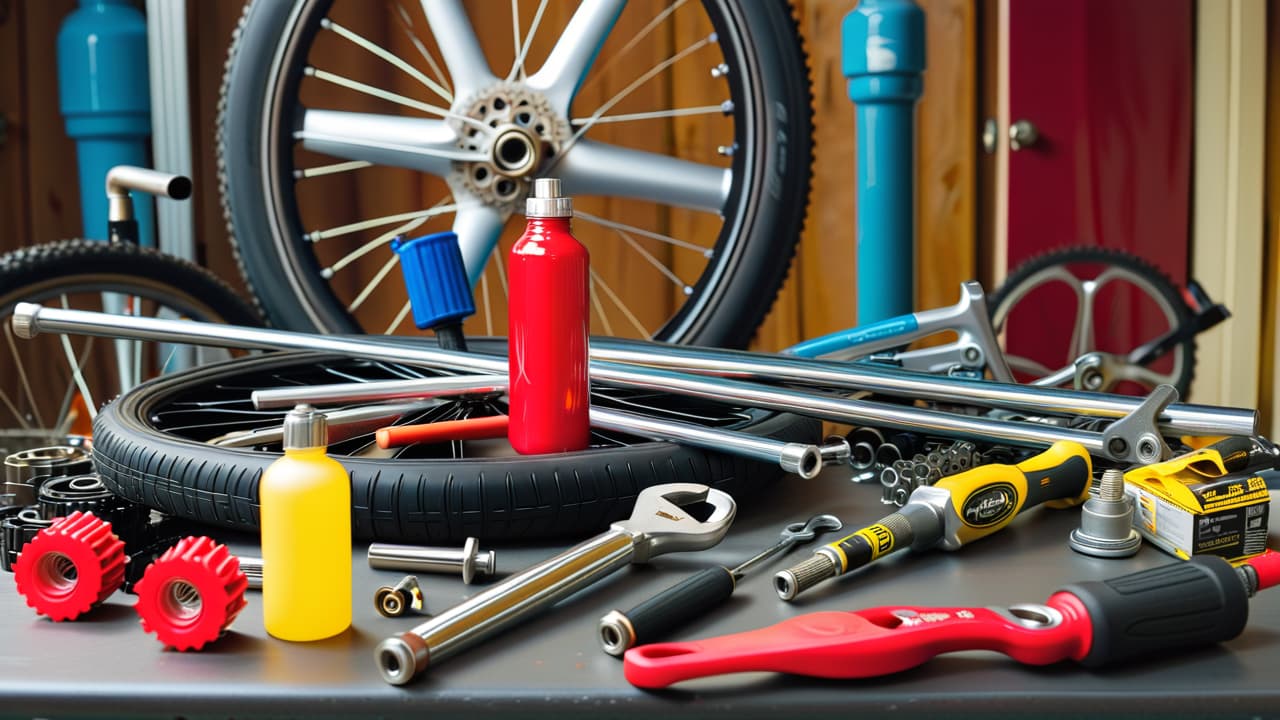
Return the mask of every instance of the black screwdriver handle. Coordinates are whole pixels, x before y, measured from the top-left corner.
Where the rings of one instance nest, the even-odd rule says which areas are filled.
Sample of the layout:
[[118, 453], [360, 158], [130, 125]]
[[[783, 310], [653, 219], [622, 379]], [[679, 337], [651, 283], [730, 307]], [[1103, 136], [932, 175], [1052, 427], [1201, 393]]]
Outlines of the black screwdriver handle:
[[727, 567], [715, 566], [698, 572], [642, 602], [624, 614], [629, 621], [635, 638], [635, 644], [645, 644], [661, 640], [680, 627], [720, 606], [732, 595], [735, 587], [734, 575]]
[[1086, 666], [1095, 667], [1171, 649], [1211, 644], [1234, 638], [1244, 629], [1248, 615], [1248, 594], [1243, 581], [1233, 567], [1223, 559], [1213, 556], [1197, 556], [1187, 562], [1172, 564], [1103, 581], [1087, 581], [1065, 586], [1062, 591], [1079, 597], [1087, 610], [1092, 626], [1092, 640], [1089, 652], [1080, 662]]

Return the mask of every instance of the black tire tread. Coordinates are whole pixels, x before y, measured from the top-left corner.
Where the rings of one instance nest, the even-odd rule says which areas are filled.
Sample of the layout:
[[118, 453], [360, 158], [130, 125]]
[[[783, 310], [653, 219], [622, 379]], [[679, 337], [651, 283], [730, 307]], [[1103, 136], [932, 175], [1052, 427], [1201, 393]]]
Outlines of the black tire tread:
[[[487, 540], [586, 536], [629, 514], [636, 495], [647, 486], [671, 482], [697, 482], [728, 491], [741, 500], [755, 493], [783, 475], [778, 466], [670, 443], [644, 442], [633, 445], [554, 455], [460, 460], [383, 460], [340, 458], [351, 475], [353, 535], [362, 540], [413, 543], [457, 542], [471, 536]], [[208, 366], [184, 375], [150, 380], [104, 408], [94, 421], [95, 461], [103, 483], [118, 495], [166, 513], [225, 528], [256, 532], [258, 525], [258, 486], [263, 470], [278, 456], [273, 453], [213, 447], [157, 431], [147, 421], [147, 408], [159, 398], [175, 393], [183, 384], [204, 382], [252, 363], [284, 362], [299, 354], [278, 353]], [[821, 431], [817, 421], [786, 414], [765, 414], [746, 431], [794, 442], [814, 442]]]

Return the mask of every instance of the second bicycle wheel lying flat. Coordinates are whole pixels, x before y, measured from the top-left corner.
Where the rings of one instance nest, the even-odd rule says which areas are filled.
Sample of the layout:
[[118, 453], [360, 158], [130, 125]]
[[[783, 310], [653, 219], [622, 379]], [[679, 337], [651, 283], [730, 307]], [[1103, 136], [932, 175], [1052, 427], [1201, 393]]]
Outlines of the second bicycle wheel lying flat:
[[[364, 426], [329, 447], [351, 474], [353, 533], [360, 539], [412, 543], [451, 542], [473, 535], [487, 540], [588, 535], [627, 515], [639, 490], [667, 482], [699, 482], [725, 490], [742, 499], [783, 475], [775, 465], [668, 443], [639, 440], [614, 433], [594, 433], [591, 448], [582, 452], [537, 456], [514, 456], [504, 440], [413, 447], [393, 452], [378, 450], [371, 439], [376, 423]], [[249, 400], [251, 390], [276, 386], [395, 379], [433, 374], [419, 368], [308, 353], [277, 353], [226, 362], [144, 384], [105, 407], [94, 422], [95, 459], [104, 483], [119, 495], [167, 513], [210, 524], [250, 531], [258, 528], [258, 484], [263, 470], [279, 455], [278, 442], [241, 449], [210, 444], [241, 431], [277, 426], [286, 410], [256, 411]], [[673, 395], [602, 388], [593, 393], [593, 402], [661, 417], [810, 443], [819, 438], [819, 423], [792, 415], [731, 408]], [[500, 397], [434, 404], [401, 418], [400, 422], [422, 422], [504, 412]], [[481, 342], [476, 346], [497, 351], [501, 344]]]

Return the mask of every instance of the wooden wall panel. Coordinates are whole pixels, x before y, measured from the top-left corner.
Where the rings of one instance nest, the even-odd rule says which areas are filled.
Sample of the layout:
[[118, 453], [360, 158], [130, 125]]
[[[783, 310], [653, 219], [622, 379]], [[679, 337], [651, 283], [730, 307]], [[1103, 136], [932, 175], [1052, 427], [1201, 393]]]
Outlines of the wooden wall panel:
[[26, 91], [25, 126], [31, 131], [27, 136], [27, 189], [30, 206], [30, 223], [28, 244], [81, 236], [82, 227], [74, 146], [64, 133], [64, 124], [58, 109], [55, 38], [60, 22], [76, 5], [75, 0], [28, 0], [24, 5], [22, 32], [25, 36], [24, 79]]
[[24, 9], [23, 5], [0, 0], [0, 117], [5, 125], [0, 131], [0, 253], [26, 245], [30, 229], [28, 184], [26, 178], [28, 138], [31, 131], [26, 122], [25, 76], [24, 72], [25, 34], [22, 30]]

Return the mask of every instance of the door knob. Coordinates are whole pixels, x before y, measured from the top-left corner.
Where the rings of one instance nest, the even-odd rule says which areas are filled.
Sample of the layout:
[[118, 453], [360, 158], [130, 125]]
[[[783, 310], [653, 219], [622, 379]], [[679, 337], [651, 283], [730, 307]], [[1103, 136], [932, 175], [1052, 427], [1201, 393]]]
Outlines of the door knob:
[[1039, 137], [1038, 130], [1034, 124], [1027, 120], [1019, 120], [1012, 124], [1009, 130], [1009, 136], [1010, 148], [1015, 151], [1030, 147], [1036, 143]]

